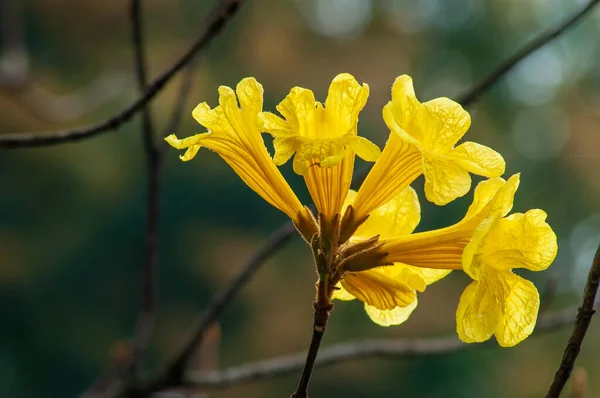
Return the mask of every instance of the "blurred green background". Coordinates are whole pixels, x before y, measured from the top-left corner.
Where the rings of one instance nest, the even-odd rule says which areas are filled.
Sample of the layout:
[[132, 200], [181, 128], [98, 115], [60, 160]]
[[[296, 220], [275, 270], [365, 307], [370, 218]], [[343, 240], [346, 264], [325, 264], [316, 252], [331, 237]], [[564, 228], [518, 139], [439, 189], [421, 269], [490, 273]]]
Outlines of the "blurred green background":
[[[77, 397], [105, 367], [109, 355], [132, 336], [137, 310], [143, 253], [146, 177], [139, 118], [117, 130], [89, 140], [41, 149], [3, 150], [0, 154], [0, 391], [2, 397]], [[265, 108], [272, 110], [294, 85], [311, 88], [322, 101], [332, 78], [340, 72], [349, 72], [372, 89], [359, 123], [360, 134], [383, 146], [389, 133], [380, 115], [396, 76], [406, 73], [414, 78], [418, 98], [424, 101], [439, 96], [454, 98], [470, 88], [524, 42], [578, 8], [584, 1], [548, 0], [259, 0], [249, 1], [204, 54], [197, 68], [179, 137], [204, 131], [190, 116], [193, 106], [204, 101], [216, 106], [218, 85], [234, 86], [242, 77], [253, 76], [265, 86]], [[550, 278], [558, 282], [549, 310], [578, 303], [600, 232], [600, 48], [598, 44], [600, 10], [594, 10], [581, 24], [525, 60], [469, 109], [474, 122], [466, 138], [498, 149], [507, 161], [507, 174], [523, 173], [514, 211], [543, 208], [559, 238], [559, 257], [545, 274], [526, 274], [544, 292]], [[226, 284], [244, 261], [286, 217], [253, 193], [214, 153], [204, 150], [190, 163], [179, 162], [177, 150], [168, 150], [164, 164], [160, 242], [160, 315], [152, 342], [151, 361], [155, 369], [179, 347], [194, 320], [214, 292]], [[79, 126], [106, 118], [136, 98], [127, 1], [24, 0], [21, 21], [29, 57], [29, 75], [24, 83], [5, 78], [0, 93], [0, 130], [5, 133], [47, 130]], [[392, 360], [368, 359], [316, 370], [311, 387], [311, 397], [541, 397], [549, 386], [570, 332], [571, 326], [555, 333], [533, 336], [514, 349], [475, 347], [442, 357]], [[307, 349], [310, 336], [315, 276], [308, 248], [297, 238], [264, 266], [221, 317], [219, 353], [208, 365], [221, 368]], [[382, 328], [369, 321], [359, 302], [337, 303], [323, 344], [361, 338], [438, 336], [455, 334], [454, 312], [467, 279], [457, 272], [419, 296], [420, 304], [408, 322], [399, 327]], [[149, 0], [143, 2], [150, 71], [153, 77], [174, 62], [200, 32], [206, 16], [217, 1]], [[289, 396], [295, 387], [298, 374], [244, 385], [210, 393], [210, 397]], [[446, 226], [460, 219], [472, 199], [472, 193], [443, 208], [425, 202], [421, 179], [414, 185], [422, 199], [422, 230]], [[589, 396], [600, 395], [599, 320], [594, 321], [577, 364], [590, 374]], [[162, 135], [179, 92], [179, 77], [153, 102], [152, 109]], [[310, 203], [303, 182], [286, 166], [283, 170], [303, 202]]]

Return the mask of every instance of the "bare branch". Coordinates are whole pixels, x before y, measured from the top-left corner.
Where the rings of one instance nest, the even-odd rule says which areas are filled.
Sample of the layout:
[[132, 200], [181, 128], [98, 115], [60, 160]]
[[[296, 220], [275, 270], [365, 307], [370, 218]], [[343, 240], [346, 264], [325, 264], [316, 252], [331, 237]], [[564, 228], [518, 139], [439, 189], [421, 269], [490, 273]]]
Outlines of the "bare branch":
[[193, 60], [197, 53], [204, 49], [231, 19], [244, 0], [222, 0], [214, 13], [208, 18], [203, 31], [199, 38], [183, 56], [172, 66], [155, 79], [144, 93], [132, 103], [116, 114], [97, 124], [81, 128], [59, 131], [40, 132], [0, 135], [0, 148], [17, 148], [45, 146], [77, 141], [82, 139], [89, 138], [108, 131], [116, 129], [128, 121], [159, 93], [162, 89], [176, 74]]
[[[316, 366], [324, 367], [359, 359], [374, 358], [384, 358], [395, 359], [416, 357], [444, 355], [468, 348], [487, 347], [495, 346], [495, 342], [491, 341], [483, 344], [466, 344], [460, 341], [454, 336], [449, 337], [417, 339], [399, 339], [363, 340], [337, 344], [321, 349], [319, 356], [316, 361]], [[297, 372], [301, 370], [304, 364], [306, 356], [305, 351], [293, 355], [278, 357], [271, 359], [234, 367], [218, 372], [190, 372], [187, 376], [186, 385], [207, 390], [221, 389], [240, 384]], [[557, 312], [541, 316], [533, 336], [554, 331], [570, 324], [575, 316], [576, 308], [569, 308]]]
[[464, 106], [468, 106], [475, 102], [481, 95], [489, 90], [495, 83], [515, 66], [524, 59], [540, 48], [549, 43], [574, 25], [600, 2], [600, 0], [590, 0], [584, 7], [555, 26], [543, 32], [512, 55], [501, 64], [491, 73], [472, 89], [460, 96], [457, 101]]
[[[144, 262], [142, 272], [142, 283], [140, 309], [134, 338], [132, 367], [135, 375], [137, 376], [154, 327], [158, 304], [159, 287], [158, 276], [159, 222], [160, 206], [159, 202], [160, 192], [160, 177], [161, 155], [155, 142], [154, 131], [149, 104], [145, 104], [142, 110], [142, 132], [147, 164], [147, 205]], [[141, 0], [131, 0], [131, 19], [133, 42], [135, 58], [135, 69], [140, 92], [143, 93], [147, 88], [146, 58], [145, 54], [141, 10]]]
[[572, 334], [564, 351], [563, 357], [552, 383], [545, 398], [558, 398], [560, 395], [573, 369], [575, 361], [579, 354], [582, 344], [595, 311], [595, 301], [600, 282], [600, 245], [597, 250], [591, 267], [589, 273], [583, 296], [583, 301], [581, 306], [578, 310], [576, 319]]
[[182, 79], [179, 94], [175, 103], [168, 123], [162, 136], [166, 136], [170, 134], [176, 134], [181, 122], [184, 109], [187, 103], [195, 75], [195, 69], [201, 57], [197, 57], [187, 66]]
[[171, 363], [164, 374], [153, 383], [151, 383], [151, 390], [156, 391], [171, 386], [176, 386], [181, 384], [183, 380], [183, 375], [188, 361], [198, 345], [202, 340], [203, 336], [208, 329], [217, 319], [223, 310], [237, 294], [240, 290], [251, 278], [263, 263], [267, 261], [279, 248], [286, 244], [293, 235], [295, 230], [294, 226], [290, 223], [287, 223], [273, 233], [266, 243], [250, 257], [246, 263], [242, 265], [240, 271], [227, 286], [216, 294], [201, 315], [197, 326], [191, 338]]

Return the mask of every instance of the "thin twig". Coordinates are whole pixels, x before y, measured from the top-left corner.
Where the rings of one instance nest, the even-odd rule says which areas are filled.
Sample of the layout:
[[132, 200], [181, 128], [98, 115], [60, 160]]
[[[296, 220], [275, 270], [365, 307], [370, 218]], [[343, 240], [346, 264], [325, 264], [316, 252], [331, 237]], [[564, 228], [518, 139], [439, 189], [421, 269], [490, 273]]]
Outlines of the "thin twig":
[[172, 66], [155, 79], [144, 93], [132, 103], [116, 114], [97, 124], [81, 128], [59, 131], [40, 132], [0, 135], [0, 148], [17, 148], [45, 146], [77, 141], [97, 135], [111, 130], [115, 130], [128, 121], [159, 93], [164, 86], [182, 69], [191, 62], [199, 51], [203, 50], [233, 16], [244, 0], [225, 0], [220, 2], [214, 13], [208, 18], [203, 31], [199, 38], [181, 58]]
[[151, 392], [182, 384], [184, 372], [188, 361], [201, 341], [203, 336], [209, 328], [217, 319], [223, 310], [251, 278], [263, 263], [267, 261], [279, 248], [286, 244], [294, 234], [295, 229], [291, 223], [286, 223], [274, 233], [264, 245], [252, 255], [229, 284], [222, 290], [215, 294], [206, 308], [201, 315], [197, 326], [191, 337], [180, 352], [173, 360], [162, 375], [148, 385]]
[[475, 102], [482, 94], [486, 92], [510, 70], [524, 59], [540, 48], [552, 41], [578, 22], [584, 16], [598, 4], [600, 0], [590, 0], [583, 8], [568, 17], [553, 27], [543, 32], [528, 43], [508, 58], [478, 84], [472, 89], [460, 96], [457, 101], [465, 107]]
[[[315, 365], [319, 367], [324, 367], [366, 358], [383, 358], [396, 359], [416, 357], [444, 355], [468, 348], [491, 347], [497, 344], [493, 341], [481, 344], [464, 344], [454, 336], [449, 337], [414, 339], [380, 339], [362, 340], [337, 344], [321, 349]], [[220, 389], [249, 382], [295, 373], [301, 370], [305, 363], [306, 351], [292, 355], [288, 355], [229, 368], [222, 371], [210, 372], [191, 372], [187, 374], [186, 385], [208, 390]], [[572, 307], [555, 312], [547, 314], [540, 317], [533, 337], [557, 330], [572, 323], [577, 309]]]
[[573, 369], [575, 361], [579, 354], [582, 344], [595, 311], [594, 311], [596, 296], [600, 282], [600, 246], [599, 246], [594, 257], [589, 273], [583, 296], [583, 301], [581, 306], [578, 310], [577, 315], [572, 334], [564, 351], [563, 357], [547, 394], [545, 398], [558, 398], [560, 395]]
[[166, 136], [170, 134], [176, 134], [181, 123], [183, 113], [193, 84], [193, 80], [196, 74], [195, 69], [201, 57], [196, 57], [186, 68], [184, 72], [178, 96], [173, 108], [170, 118], [166, 126], [163, 136]]
[[[147, 204], [144, 260], [142, 274], [140, 309], [135, 332], [133, 348], [132, 368], [136, 377], [139, 375], [140, 367], [153, 330], [157, 311], [159, 290], [158, 282], [159, 218], [160, 177], [161, 155], [155, 142], [154, 131], [150, 110], [147, 103], [142, 110], [142, 133], [147, 164]], [[143, 35], [143, 26], [141, 12], [141, 0], [131, 0], [131, 19], [135, 64], [135, 71], [140, 92], [144, 92], [147, 88], [146, 60]]]

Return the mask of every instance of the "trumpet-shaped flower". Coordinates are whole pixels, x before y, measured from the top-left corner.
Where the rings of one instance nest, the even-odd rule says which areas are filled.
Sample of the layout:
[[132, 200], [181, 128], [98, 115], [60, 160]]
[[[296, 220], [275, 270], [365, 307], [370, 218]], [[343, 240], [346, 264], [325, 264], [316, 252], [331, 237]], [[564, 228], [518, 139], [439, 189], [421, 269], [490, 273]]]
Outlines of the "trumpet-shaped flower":
[[[357, 298], [365, 303], [365, 310], [374, 323], [384, 326], [397, 325], [403, 323], [417, 306], [416, 291], [423, 292], [426, 286], [446, 276], [451, 271], [413, 267], [399, 262], [389, 266], [379, 267], [364, 271], [346, 273], [334, 293], [333, 298], [344, 300], [350, 300]], [[410, 235], [420, 221], [420, 207], [416, 192], [409, 186], [390, 201], [372, 212], [368, 219], [359, 227], [350, 241], [351, 243], [363, 241], [377, 235], [384, 239], [389, 237]], [[345, 206], [351, 205], [357, 193], [350, 191], [346, 200]]]
[[192, 112], [193, 117], [202, 125], [208, 129], [207, 133], [198, 134], [184, 139], [179, 139], [173, 134], [164, 139], [174, 148], [187, 150], [180, 158], [184, 161], [190, 161], [201, 147], [209, 148], [221, 156], [233, 169], [247, 185], [269, 203], [283, 212], [291, 218], [304, 236], [309, 239], [315, 231], [310, 213], [300, 202], [271, 159], [262, 139], [257, 123], [258, 114], [262, 111], [263, 99], [263, 88], [254, 78], [245, 78], [237, 85], [236, 92], [225, 86], [219, 87], [219, 106], [212, 109], [205, 103], [199, 104]]
[[380, 154], [379, 148], [366, 139], [357, 135], [358, 114], [366, 103], [369, 93], [368, 85], [360, 85], [350, 74], [344, 73], [335, 77], [330, 86], [325, 105], [315, 101], [313, 91], [298, 87], [293, 88], [289, 94], [276, 108], [284, 118], [263, 111], [259, 116], [264, 130], [274, 137], [275, 154], [273, 160], [278, 165], [284, 164], [294, 155], [293, 170], [304, 177], [311, 196], [319, 212], [330, 218], [339, 212], [351, 183], [355, 154], [367, 161], [375, 161]]
[[534, 329], [540, 304], [539, 293], [532, 283], [512, 272], [512, 268], [523, 268], [533, 271], [542, 271], [549, 267], [557, 254], [557, 242], [555, 234], [546, 222], [546, 213], [537, 208], [524, 213], [517, 213], [503, 219], [494, 216], [482, 223], [463, 253], [463, 269], [474, 281], [463, 291], [457, 311], [457, 330], [460, 339], [466, 342], [479, 342], [487, 340], [494, 334], [499, 344], [506, 347], [516, 345], [530, 335]]
[[497, 216], [502, 217], [509, 213], [512, 207], [514, 196], [519, 184], [519, 175], [515, 174], [506, 181], [499, 177], [480, 182], [475, 191], [473, 201], [466, 214], [459, 222], [449, 227], [403, 236], [392, 237], [383, 239], [382, 251], [388, 253], [383, 261], [394, 262], [400, 262], [419, 267], [441, 269], [462, 269], [462, 255], [465, 248], [470, 241], [479, 224], [488, 218]]
[[392, 89], [392, 100], [383, 108], [383, 117], [391, 132], [390, 137], [380, 157], [360, 188], [354, 206], [357, 219], [362, 220], [374, 209], [388, 201], [423, 173], [425, 177], [425, 193], [428, 200], [439, 205], [444, 205], [465, 194], [469, 191], [471, 183], [469, 172], [487, 177], [498, 177], [504, 173], [505, 163], [501, 155], [489, 148], [473, 142], [467, 142], [454, 147], [470, 127], [470, 116], [459, 104], [447, 98], [439, 98], [423, 103], [419, 102], [415, 95], [412, 80], [408, 75], [402, 75], [396, 79]]

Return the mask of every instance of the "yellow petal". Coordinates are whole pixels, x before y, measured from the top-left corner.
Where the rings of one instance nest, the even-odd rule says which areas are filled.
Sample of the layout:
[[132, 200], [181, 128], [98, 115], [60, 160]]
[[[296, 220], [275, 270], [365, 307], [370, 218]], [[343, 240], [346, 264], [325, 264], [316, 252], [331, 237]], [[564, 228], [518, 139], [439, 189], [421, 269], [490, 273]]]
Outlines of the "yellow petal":
[[366, 84], [360, 85], [353, 76], [347, 73], [342, 73], [335, 77], [330, 85], [328, 95], [325, 104], [325, 109], [327, 117], [328, 131], [323, 131], [322, 135], [338, 136], [342, 136], [356, 129], [356, 125], [358, 120], [358, 115], [365, 105], [369, 95], [369, 86]]
[[428, 200], [438, 205], [444, 205], [459, 197], [463, 196], [469, 191], [471, 184], [471, 178], [467, 170], [452, 160], [438, 157], [423, 156], [423, 173], [425, 177], [425, 193]]
[[472, 142], [465, 142], [452, 150], [448, 156], [454, 158], [456, 162], [472, 173], [487, 177], [498, 177], [504, 173], [506, 164], [502, 156], [497, 152], [488, 147]]
[[467, 343], [480, 342], [488, 340], [494, 332], [501, 316], [501, 307], [496, 296], [495, 297], [493, 288], [498, 288], [492, 284], [486, 279], [480, 282], [474, 281], [466, 288], [461, 296], [456, 315], [457, 321], [457, 331], [459, 339]]
[[353, 205], [355, 213], [357, 219], [362, 219], [374, 210], [388, 202], [410, 185], [422, 172], [421, 152], [415, 147], [399, 138], [396, 134], [392, 133], [381, 155], [369, 173], [359, 190]]
[[540, 304], [539, 292], [531, 282], [511, 273], [503, 273], [505, 283], [508, 287], [504, 302], [504, 309], [503, 314], [496, 328], [495, 333], [496, 338], [500, 346], [507, 347], [512, 347], [524, 340], [534, 331]]
[[524, 268], [534, 271], [540, 271], [548, 268], [557, 254], [557, 238], [551, 228], [545, 221], [546, 213], [538, 209], [528, 211], [524, 214], [520, 213], [514, 214], [504, 219], [499, 220], [488, 233], [479, 251], [480, 261], [486, 265], [501, 270], [508, 270], [514, 268]]
[[344, 288], [340, 282], [336, 286], [336, 290], [335, 288], [332, 295], [332, 299], [336, 299], [344, 301], [350, 301], [355, 299], [355, 297], [351, 294], [347, 292]]
[[293, 155], [299, 148], [301, 144], [297, 139], [298, 138], [291, 136], [293, 137], [277, 138], [273, 139], [273, 144], [275, 151], [273, 159], [274, 163], [279, 166], [285, 164]]
[[382, 238], [408, 235], [413, 232], [420, 221], [420, 215], [421, 211], [420, 206], [416, 192], [411, 187], [407, 187], [388, 202], [379, 207], [370, 213], [369, 217], [358, 229], [355, 234], [355, 237], [369, 238], [378, 234]]
[[[316, 118], [316, 103], [313, 91], [298, 87], [294, 87], [282, 102], [277, 106], [277, 110], [282, 114], [289, 125], [289, 130], [293, 132], [301, 137], [309, 139], [314, 139], [318, 138]], [[269, 133], [274, 134], [274, 132], [268, 131]]]
[[439, 269], [424, 268], [418, 267], [411, 267], [412, 271], [419, 273], [426, 285], [429, 285], [438, 281], [449, 275], [452, 271], [451, 270]]
[[471, 121], [469, 113], [463, 109], [461, 105], [456, 102], [444, 97], [440, 97], [422, 104], [426, 111], [420, 112], [418, 122], [424, 133], [423, 145], [425, 149], [438, 153], [442, 153], [451, 149], [466, 132], [470, 126]]
[[406, 321], [417, 306], [418, 302], [416, 298], [412, 303], [405, 307], [399, 307], [389, 310], [381, 310], [373, 306], [365, 304], [365, 311], [372, 321], [377, 324], [385, 327], [395, 325], [399, 325]]
[[382, 272], [378, 269], [371, 269], [373, 270], [346, 274], [341, 282], [346, 291], [362, 301], [381, 310], [391, 310], [398, 306], [405, 307], [411, 304], [416, 299], [416, 294], [414, 290], [405, 283]]
[[[237, 95], [230, 87], [219, 87], [219, 106], [212, 109], [205, 103], [199, 104], [192, 113], [193, 117], [210, 132], [179, 140], [174, 134], [166, 138], [167, 142], [178, 149], [189, 148], [182, 160], [190, 160], [202, 145], [216, 152], [227, 162], [246, 184], [268, 202], [286, 214], [297, 224], [303, 219], [310, 217], [271, 159], [262, 139], [257, 123], [257, 113], [262, 109], [262, 86], [253, 78], [242, 79], [237, 88]], [[303, 234], [308, 235], [308, 240], [312, 236], [311, 231], [304, 231]], [[238, 97], [242, 108], [238, 107]]]
[[416, 121], [419, 115], [423, 110], [423, 106], [416, 98], [412, 79], [407, 75], [403, 75], [396, 78], [392, 87], [392, 101], [388, 102], [383, 110], [383, 118], [390, 130], [396, 134], [405, 141], [414, 144], [421, 144], [424, 138], [424, 132]]
[[539, 308], [539, 295], [534, 285], [530, 282], [508, 271], [486, 270], [481, 275], [481, 280], [473, 282], [462, 294], [457, 312], [457, 330], [460, 340], [467, 342], [481, 342], [490, 338], [493, 333], [501, 346], [507, 347], [516, 345], [530, 335], [534, 329]]
[[366, 84], [362, 86], [349, 74], [339, 74], [331, 84], [325, 107], [316, 101], [312, 91], [298, 87], [293, 88], [290, 93], [277, 107], [284, 119], [269, 113], [262, 113], [258, 116], [260, 127], [275, 137], [275, 153], [274, 160], [279, 166], [295, 155], [293, 166], [295, 173], [305, 176], [309, 168], [315, 166], [329, 168], [337, 166], [346, 156], [348, 152], [356, 153], [362, 158], [368, 161], [375, 161], [380, 153], [379, 148], [365, 139], [357, 137], [358, 114], [367, 101], [369, 90]]
[[478, 224], [487, 218], [497, 215], [501, 217], [505, 216], [512, 208], [515, 194], [520, 183], [519, 174], [515, 174], [506, 181], [498, 177], [483, 181], [479, 183], [475, 190], [473, 201], [462, 221], [471, 223]]
[[378, 159], [381, 154], [379, 147], [363, 137], [356, 136], [351, 143], [353, 149], [358, 156], [364, 160], [368, 162], [374, 162]]
[[249, 124], [257, 124], [257, 114], [262, 111], [263, 103], [263, 86], [253, 78], [247, 78], [240, 81], [236, 87], [236, 92], [243, 115], [247, 118], [246, 122]]
[[197, 153], [202, 146], [202, 141], [209, 137], [211, 133], [204, 133], [202, 134], [197, 134], [193, 136], [182, 139], [178, 139], [174, 133], [164, 138], [168, 144], [177, 149], [187, 149], [184, 155], [181, 155], [180, 158], [183, 161], [188, 161], [194, 158]]

